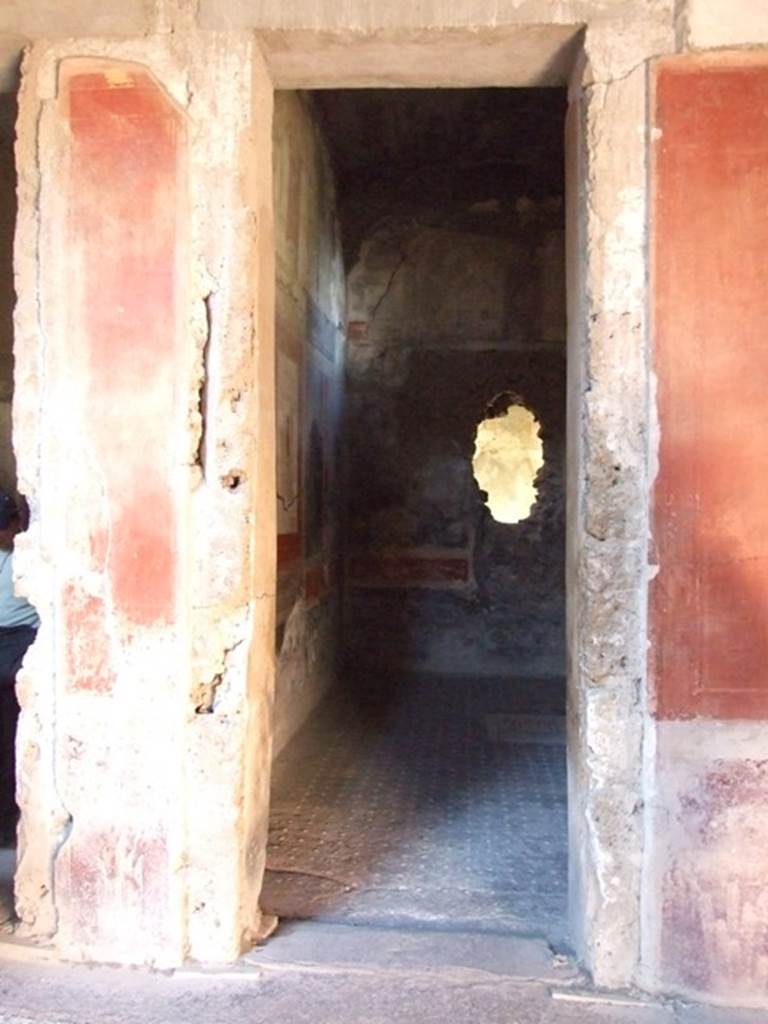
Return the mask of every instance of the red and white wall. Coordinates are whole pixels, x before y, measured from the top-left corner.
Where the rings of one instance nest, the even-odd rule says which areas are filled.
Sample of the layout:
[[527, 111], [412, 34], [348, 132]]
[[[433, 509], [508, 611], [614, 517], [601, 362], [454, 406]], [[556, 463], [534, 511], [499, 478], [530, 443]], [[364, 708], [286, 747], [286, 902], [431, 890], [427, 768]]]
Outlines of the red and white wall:
[[258, 905], [266, 827], [274, 632], [274, 514], [273, 257], [270, 147], [272, 91], [254, 43], [241, 35], [197, 37], [181, 19], [174, 34], [142, 40], [37, 45], [26, 58], [18, 122], [19, 226], [16, 242], [16, 391], [14, 432], [21, 490], [29, 499], [33, 519], [14, 560], [21, 587], [40, 611], [42, 626], [20, 676], [19, 777], [22, 814], [16, 894], [22, 934], [53, 939], [64, 958], [171, 966], [186, 959], [232, 960], [262, 927]]
[[649, 873], [645, 883], [646, 966], [662, 990], [683, 989], [725, 999], [764, 1000], [768, 995], [768, 621], [768, 293], [765, 276], [768, 241], [768, 54], [733, 52], [667, 58], [655, 64], [652, 97], [651, 291], [653, 368], [657, 383], [659, 437], [658, 474], [653, 494], [653, 561], [658, 567], [650, 592], [650, 676], [655, 743], [649, 753], [650, 795]]

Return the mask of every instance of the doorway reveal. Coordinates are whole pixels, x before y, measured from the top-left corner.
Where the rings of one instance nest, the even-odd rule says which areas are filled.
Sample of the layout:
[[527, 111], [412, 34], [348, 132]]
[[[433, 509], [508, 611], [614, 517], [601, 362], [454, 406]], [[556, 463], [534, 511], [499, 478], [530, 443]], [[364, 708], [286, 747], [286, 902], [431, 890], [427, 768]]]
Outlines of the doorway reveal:
[[[276, 714], [271, 830], [263, 908], [281, 916], [359, 923], [542, 934], [555, 945], [567, 944], [567, 879], [564, 621], [565, 297], [563, 129], [565, 92], [551, 89], [367, 90], [278, 95], [275, 123], [277, 282], [279, 557]], [[518, 521], [495, 521], [473, 470], [478, 424], [507, 413], [521, 407], [533, 425], [527, 457], [533, 498]], [[335, 229], [334, 178], [341, 243]], [[346, 290], [346, 332], [340, 331]]]

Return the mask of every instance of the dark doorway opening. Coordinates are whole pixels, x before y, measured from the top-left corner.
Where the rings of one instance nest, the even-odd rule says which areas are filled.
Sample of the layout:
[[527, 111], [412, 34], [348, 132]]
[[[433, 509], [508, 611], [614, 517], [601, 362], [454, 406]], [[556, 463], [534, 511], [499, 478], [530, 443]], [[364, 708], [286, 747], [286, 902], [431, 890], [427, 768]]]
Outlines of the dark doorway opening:
[[[371, 925], [539, 934], [555, 945], [566, 945], [567, 876], [564, 643], [565, 435], [565, 287], [563, 130], [566, 94], [560, 89], [328, 91], [278, 100], [275, 132], [278, 210], [278, 479], [283, 479], [277, 681], [279, 755], [274, 766], [270, 844], [262, 905], [279, 916]], [[529, 511], [513, 523], [494, 520], [472, 468], [479, 426], [519, 405], [534, 419], [543, 462], [534, 469]], [[333, 191], [323, 182], [324, 150], [332, 166], [346, 285], [346, 329], [337, 335], [327, 291], [339, 287], [340, 266], [334, 267]], [[291, 517], [286, 492], [296, 499]]]

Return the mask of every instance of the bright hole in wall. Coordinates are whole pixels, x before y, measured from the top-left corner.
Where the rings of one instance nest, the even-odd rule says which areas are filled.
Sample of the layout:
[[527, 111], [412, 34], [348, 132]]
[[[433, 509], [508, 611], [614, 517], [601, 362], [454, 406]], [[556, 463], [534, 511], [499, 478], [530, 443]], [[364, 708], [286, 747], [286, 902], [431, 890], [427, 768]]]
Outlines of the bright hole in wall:
[[512, 524], [520, 522], [528, 517], [537, 497], [535, 478], [543, 463], [543, 447], [539, 432], [540, 426], [531, 411], [521, 404], [510, 404], [504, 413], [481, 421], [477, 429], [474, 454], [472, 462], [474, 475], [479, 487], [488, 494], [486, 504], [494, 520], [501, 523]]

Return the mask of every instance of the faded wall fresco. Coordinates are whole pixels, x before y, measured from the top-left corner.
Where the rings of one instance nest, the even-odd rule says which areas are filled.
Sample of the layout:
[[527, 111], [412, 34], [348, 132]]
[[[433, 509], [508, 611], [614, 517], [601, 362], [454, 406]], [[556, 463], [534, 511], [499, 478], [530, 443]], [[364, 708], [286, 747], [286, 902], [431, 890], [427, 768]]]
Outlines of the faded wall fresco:
[[274, 151], [277, 277], [276, 322], [278, 547], [277, 670], [275, 706], [275, 753], [279, 752], [335, 677], [339, 607], [339, 435], [342, 404], [343, 358], [343, 270], [336, 222], [333, 177], [309, 97], [298, 93], [275, 94]]
[[763, 266], [768, 239], [768, 70], [764, 63], [730, 61], [703, 67], [689, 61], [662, 65], [656, 87], [656, 120], [662, 134], [655, 151], [655, 360], [659, 380], [660, 470], [654, 498], [656, 555], [661, 569], [652, 587], [657, 710], [662, 717], [768, 718], [768, 535], [765, 528], [765, 482], [768, 477], [768, 364], [764, 343], [768, 312]]
[[765, 1003], [768, 992], [768, 906], [764, 881], [768, 864], [768, 765], [764, 720], [768, 715], [768, 552], [765, 525], [765, 482], [768, 471], [768, 362], [764, 351], [768, 313], [764, 269], [768, 232], [768, 62], [763, 54], [721, 53], [660, 61], [655, 78], [653, 176], [653, 338], [660, 424], [659, 473], [654, 494], [654, 546], [658, 572], [650, 587], [652, 705], [656, 716], [656, 771], [663, 784], [653, 798], [653, 870], [660, 897], [649, 916], [649, 962], [664, 991], [704, 992], [721, 1000]]
[[[71, 498], [60, 529], [61, 547], [68, 555], [59, 566], [55, 599], [63, 628], [57, 664], [59, 718], [68, 738], [57, 756], [57, 786], [74, 826], [54, 861], [57, 897], [78, 910], [60, 924], [59, 936], [70, 948], [113, 949], [109, 919], [121, 914], [126, 930], [143, 933], [148, 961], [164, 955], [178, 928], [178, 887], [171, 867], [175, 854], [167, 829], [175, 810], [150, 755], [155, 727], [163, 730], [162, 750], [170, 765], [178, 762], [178, 746], [168, 710], [178, 691], [179, 579], [178, 528], [180, 499], [176, 464], [184, 412], [177, 369], [182, 342], [177, 313], [184, 297], [184, 275], [179, 273], [181, 199], [185, 196], [186, 119], [149, 72], [135, 64], [64, 61], [58, 113], [66, 129], [68, 174], [65, 179], [67, 330], [54, 365], [67, 368], [47, 394], [51, 407], [66, 410], [57, 431], [54, 459], [67, 467], [66, 487]], [[105, 775], [105, 765], [111, 767], [96, 799], [88, 790], [88, 779]], [[117, 864], [131, 863], [132, 885], [122, 885]], [[133, 715], [146, 719], [140, 732], [133, 729]], [[154, 649], [166, 656], [147, 658]]]

